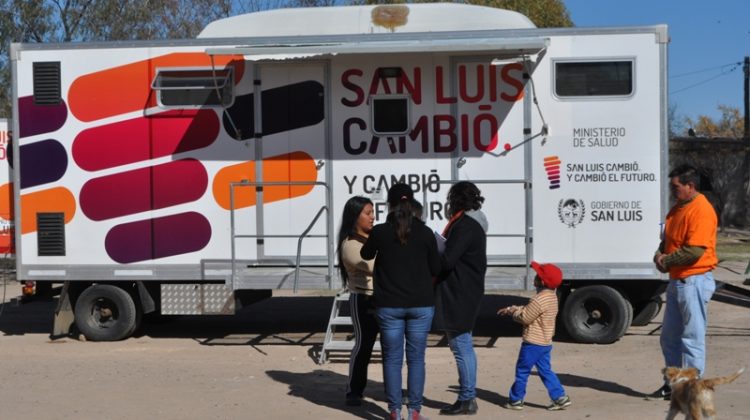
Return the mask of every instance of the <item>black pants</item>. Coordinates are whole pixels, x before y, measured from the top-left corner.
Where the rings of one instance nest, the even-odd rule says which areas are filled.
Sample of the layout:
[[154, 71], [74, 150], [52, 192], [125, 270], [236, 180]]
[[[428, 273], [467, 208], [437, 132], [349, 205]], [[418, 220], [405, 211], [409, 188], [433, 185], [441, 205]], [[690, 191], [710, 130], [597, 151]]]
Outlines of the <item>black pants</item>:
[[371, 357], [373, 347], [379, 331], [378, 325], [372, 308], [370, 302], [371, 297], [363, 294], [351, 293], [349, 298], [350, 310], [355, 338], [355, 344], [351, 354], [349, 365], [349, 381], [347, 387], [347, 395], [362, 396], [367, 382], [368, 367]]

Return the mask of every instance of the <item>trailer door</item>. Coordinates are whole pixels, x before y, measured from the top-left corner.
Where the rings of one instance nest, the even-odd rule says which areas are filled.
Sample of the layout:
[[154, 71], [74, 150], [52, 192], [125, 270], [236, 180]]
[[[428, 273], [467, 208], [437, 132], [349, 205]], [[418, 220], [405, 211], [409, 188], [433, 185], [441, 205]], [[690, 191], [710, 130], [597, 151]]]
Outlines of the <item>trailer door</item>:
[[487, 244], [488, 263], [493, 264], [522, 264], [526, 262], [526, 242], [529, 208], [529, 191], [526, 187], [528, 178], [527, 170], [528, 142], [524, 142], [524, 100], [523, 65], [521, 61], [498, 65], [492, 65], [492, 56], [453, 59], [451, 67], [452, 82], [453, 118], [457, 126], [457, 146], [451, 170], [453, 182], [464, 180], [475, 182], [485, 198], [482, 209], [489, 221]]
[[330, 234], [326, 209], [329, 196], [327, 185], [327, 126], [325, 116], [325, 80], [326, 68], [323, 62], [265, 63], [256, 65], [254, 86], [256, 141], [254, 145], [256, 179], [259, 185], [256, 189], [257, 208], [256, 212], [257, 250], [258, 261], [271, 260], [295, 261], [300, 236], [307, 231], [306, 238], [301, 242], [303, 262], [327, 261], [327, 238]]

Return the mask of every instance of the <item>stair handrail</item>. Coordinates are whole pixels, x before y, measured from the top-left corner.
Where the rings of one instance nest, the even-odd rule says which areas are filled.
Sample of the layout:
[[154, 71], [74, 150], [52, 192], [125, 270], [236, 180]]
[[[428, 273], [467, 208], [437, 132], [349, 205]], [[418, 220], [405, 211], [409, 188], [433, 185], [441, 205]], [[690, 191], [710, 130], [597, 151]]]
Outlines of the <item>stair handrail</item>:
[[[253, 237], [263, 239], [269, 237], [279, 237], [298, 238], [298, 247], [295, 270], [294, 292], [298, 292], [298, 281], [299, 269], [301, 261], [301, 241], [313, 227], [323, 210], [328, 210], [330, 198], [330, 186], [327, 182], [319, 181], [280, 181], [260, 182], [243, 179], [244, 180], [229, 182], [230, 208], [231, 268], [230, 280], [232, 289], [234, 287], [236, 272], [236, 250], [235, 239], [239, 237]], [[305, 231], [300, 235], [235, 235], [235, 220], [234, 191], [235, 187], [246, 187], [287, 186], [303, 186], [305, 185], [314, 185], [323, 186], [328, 192], [326, 195], [326, 204], [318, 212]], [[330, 288], [333, 275], [332, 254], [333, 249], [331, 241], [330, 222], [330, 213], [326, 229], [326, 234], [319, 237], [326, 237], [326, 258], [328, 262], [328, 279]]]
[[[297, 253], [296, 257], [295, 274], [293, 288], [293, 292], [297, 293], [298, 289], [299, 273], [300, 269], [302, 240], [307, 236], [307, 234], [312, 228], [315, 224], [322, 213], [329, 210], [327, 205], [320, 208], [311, 222], [298, 238]], [[332, 275], [329, 271], [329, 282]], [[329, 254], [328, 259], [330, 260], [331, 256]]]

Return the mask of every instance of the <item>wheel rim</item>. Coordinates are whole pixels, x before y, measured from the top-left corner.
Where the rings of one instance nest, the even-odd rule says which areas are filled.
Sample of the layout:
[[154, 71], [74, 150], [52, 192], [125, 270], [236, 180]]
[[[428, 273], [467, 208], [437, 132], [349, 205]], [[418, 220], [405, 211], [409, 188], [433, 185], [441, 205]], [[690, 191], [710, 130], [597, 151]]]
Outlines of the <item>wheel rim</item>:
[[92, 325], [98, 328], [109, 328], [116, 324], [119, 317], [119, 312], [117, 306], [112, 300], [104, 298], [100, 298], [93, 301], [90, 320]]
[[588, 299], [581, 304], [576, 312], [576, 321], [587, 328], [588, 330], [597, 332], [602, 331], [610, 327], [613, 315], [611, 310], [602, 299]]

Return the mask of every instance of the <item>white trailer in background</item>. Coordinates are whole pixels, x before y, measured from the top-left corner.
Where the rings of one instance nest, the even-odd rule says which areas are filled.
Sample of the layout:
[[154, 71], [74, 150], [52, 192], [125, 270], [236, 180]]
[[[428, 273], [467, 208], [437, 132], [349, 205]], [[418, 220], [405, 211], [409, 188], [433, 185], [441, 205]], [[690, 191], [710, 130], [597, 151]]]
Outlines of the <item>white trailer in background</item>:
[[11, 167], [8, 163], [11, 157], [9, 154], [9, 145], [11, 137], [10, 125], [8, 119], [0, 118], [0, 258], [7, 259], [12, 257], [14, 252], [13, 245], [13, 230], [12, 199], [12, 194]]
[[[375, 200], [378, 222], [385, 218], [385, 191], [397, 180], [411, 184], [424, 204], [426, 224], [440, 231], [446, 223], [443, 207], [448, 187], [461, 179], [477, 183], [486, 199], [484, 210], [489, 218], [487, 290], [531, 290], [530, 260], [553, 262], [564, 268], [562, 321], [574, 339], [586, 342], [613, 342], [632, 324], [648, 322], [658, 311], [664, 281], [651, 262], [666, 207], [665, 174], [667, 167], [667, 26], [539, 29], [517, 12], [452, 3], [272, 10], [214, 21], [195, 40], [12, 45], [14, 196], [18, 279], [39, 284], [62, 283], [77, 326], [90, 340], [117, 340], [133, 334], [142, 313], [232, 313], [239, 305], [270, 296], [275, 289], [338, 289], [335, 236], [343, 203], [354, 194]], [[57, 315], [60, 332], [70, 326]]]

